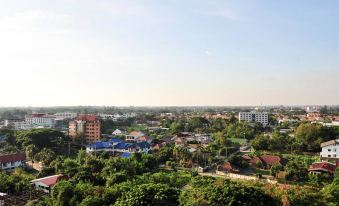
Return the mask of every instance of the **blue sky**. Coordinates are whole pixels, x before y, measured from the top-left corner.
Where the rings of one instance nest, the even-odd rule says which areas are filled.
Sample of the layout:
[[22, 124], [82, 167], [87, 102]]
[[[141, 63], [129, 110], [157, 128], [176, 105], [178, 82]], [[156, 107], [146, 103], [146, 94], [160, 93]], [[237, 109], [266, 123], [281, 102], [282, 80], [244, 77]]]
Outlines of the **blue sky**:
[[2, 92], [0, 106], [25, 106], [78, 105], [157, 106], [214, 105], [218, 106], [239, 105], [254, 105], [339, 104], [339, 2], [334, 0], [330, 1], [309, 0], [305, 1], [223, 0], [166, 0], [161, 1], [141, 0], [62, 0], [54, 1], [14, 0], [8, 1], [0, 0], [0, 68]]

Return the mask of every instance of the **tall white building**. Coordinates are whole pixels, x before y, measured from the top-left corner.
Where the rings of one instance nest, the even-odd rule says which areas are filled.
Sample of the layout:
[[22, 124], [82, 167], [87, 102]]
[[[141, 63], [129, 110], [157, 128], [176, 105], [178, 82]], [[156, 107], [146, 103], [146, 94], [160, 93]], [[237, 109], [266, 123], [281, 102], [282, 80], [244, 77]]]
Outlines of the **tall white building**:
[[265, 128], [268, 124], [268, 113], [266, 112], [261, 112], [254, 111], [250, 112], [239, 112], [239, 121], [254, 122], [261, 123]]

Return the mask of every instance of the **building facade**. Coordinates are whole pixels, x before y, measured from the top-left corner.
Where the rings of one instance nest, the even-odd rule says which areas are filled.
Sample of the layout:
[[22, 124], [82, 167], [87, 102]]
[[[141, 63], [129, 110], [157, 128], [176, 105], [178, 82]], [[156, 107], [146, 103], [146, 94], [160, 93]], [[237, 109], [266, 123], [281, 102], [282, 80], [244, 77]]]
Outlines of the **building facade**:
[[82, 136], [85, 138], [86, 142], [92, 142], [99, 141], [101, 138], [101, 123], [98, 117], [94, 115], [78, 115], [76, 119], [72, 121], [69, 122], [69, 135], [72, 137]]
[[333, 140], [325, 142], [321, 144], [322, 150], [320, 154], [321, 159], [333, 159], [337, 161], [335, 162], [339, 162], [339, 139], [335, 139], [337, 140]]
[[26, 115], [25, 118], [25, 124], [30, 125], [31, 125], [32, 128], [42, 127], [45, 128], [54, 128], [55, 126], [55, 117], [47, 114], [39, 113], [32, 113], [34, 114]]
[[0, 158], [0, 169], [5, 170], [11, 170], [21, 166], [24, 166], [25, 164], [26, 158], [25, 154], [21, 153], [16, 153], [18, 154], [11, 154], [1, 155]]
[[239, 121], [254, 122], [261, 123], [265, 128], [268, 124], [268, 113], [266, 112], [261, 112], [254, 111], [250, 112], [239, 112]]
[[61, 113], [55, 113], [54, 115], [56, 119], [61, 120], [69, 119], [73, 119], [77, 117], [77, 113], [69, 112], [65, 112]]

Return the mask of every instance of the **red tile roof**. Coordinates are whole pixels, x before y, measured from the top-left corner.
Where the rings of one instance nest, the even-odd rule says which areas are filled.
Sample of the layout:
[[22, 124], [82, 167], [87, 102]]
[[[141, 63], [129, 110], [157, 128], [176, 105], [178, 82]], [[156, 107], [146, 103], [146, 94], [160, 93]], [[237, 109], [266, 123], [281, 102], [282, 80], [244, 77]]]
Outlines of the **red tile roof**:
[[328, 162], [318, 162], [311, 164], [308, 170], [311, 171], [323, 171], [327, 172], [334, 173], [334, 172], [336, 169], [336, 165], [333, 164]]
[[243, 160], [248, 161], [250, 161], [252, 158], [251, 157], [247, 155], [244, 155], [242, 156]]
[[49, 187], [54, 185], [59, 181], [62, 179], [65, 179], [65, 176], [63, 175], [52, 175], [54, 176], [50, 176], [34, 180], [31, 182], [41, 182], [47, 186], [49, 186]]
[[17, 154], [12, 154], [4, 155], [0, 156], [0, 163], [4, 164], [6, 163], [18, 161], [22, 161], [26, 160], [26, 157], [24, 153], [15, 153]]

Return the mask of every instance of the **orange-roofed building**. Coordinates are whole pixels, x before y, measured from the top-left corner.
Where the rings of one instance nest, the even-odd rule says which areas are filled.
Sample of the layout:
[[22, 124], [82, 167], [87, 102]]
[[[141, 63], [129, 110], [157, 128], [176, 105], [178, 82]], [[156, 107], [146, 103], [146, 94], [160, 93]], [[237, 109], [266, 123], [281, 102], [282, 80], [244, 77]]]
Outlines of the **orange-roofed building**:
[[69, 122], [69, 135], [74, 138], [74, 137], [83, 136], [86, 140], [87, 143], [98, 141], [101, 139], [101, 123], [99, 118], [95, 115], [78, 115], [78, 117], [74, 120]]

